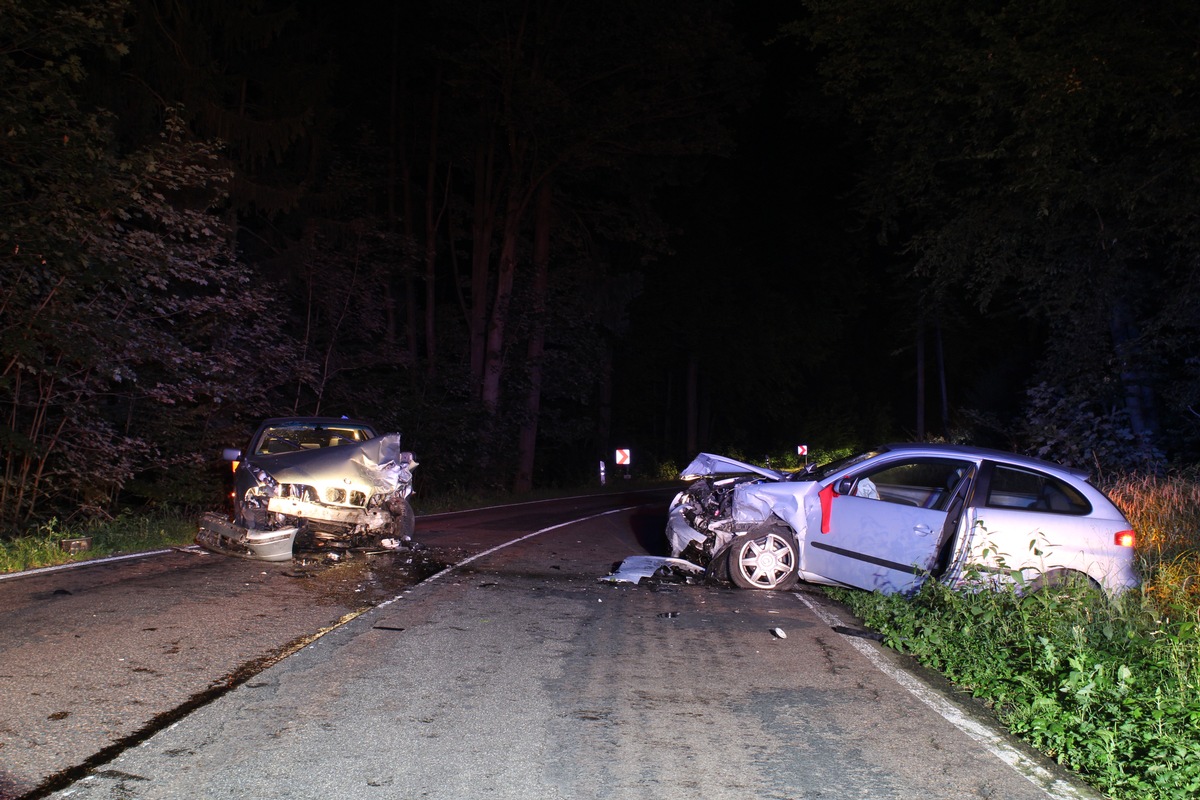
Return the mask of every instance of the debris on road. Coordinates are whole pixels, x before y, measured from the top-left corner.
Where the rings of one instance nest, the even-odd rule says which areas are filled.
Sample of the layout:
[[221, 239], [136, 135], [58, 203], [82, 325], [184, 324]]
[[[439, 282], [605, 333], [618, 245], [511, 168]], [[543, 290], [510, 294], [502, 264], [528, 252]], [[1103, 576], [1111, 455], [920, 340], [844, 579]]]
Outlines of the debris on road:
[[639, 584], [643, 579], [654, 578], [684, 581], [703, 577], [706, 569], [684, 559], [641, 555], [628, 557], [614, 566], [612, 573], [599, 579], [603, 582]]

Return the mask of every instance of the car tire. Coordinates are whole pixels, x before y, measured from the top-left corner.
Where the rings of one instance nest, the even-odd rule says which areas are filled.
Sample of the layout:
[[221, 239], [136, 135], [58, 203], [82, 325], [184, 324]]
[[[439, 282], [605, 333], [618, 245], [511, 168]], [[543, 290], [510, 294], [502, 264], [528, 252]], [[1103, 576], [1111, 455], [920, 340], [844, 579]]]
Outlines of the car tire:
[[752, 531], [734, 540], [728, 551], [728, 569], [730, 578], [736, 586], [747, 589], [784, 590], [792, 588], [798, 581], [798, 553], [796, 543], [790, 532], [776, 526], [758, 531]]
[[726, 548], [714, 556], [708, 564], [705, 575], [707, 577], [720, 582], [726, 582], [730, 580], [729, 559], [730, 549]]
[[391, 513], [393, 518], [391, 526], [391, 536], [401, 541], [410, 540], [415, 531], [415, 513], [409, 501], [405, 499], [393, 500], [389, 502], [388, 509]]

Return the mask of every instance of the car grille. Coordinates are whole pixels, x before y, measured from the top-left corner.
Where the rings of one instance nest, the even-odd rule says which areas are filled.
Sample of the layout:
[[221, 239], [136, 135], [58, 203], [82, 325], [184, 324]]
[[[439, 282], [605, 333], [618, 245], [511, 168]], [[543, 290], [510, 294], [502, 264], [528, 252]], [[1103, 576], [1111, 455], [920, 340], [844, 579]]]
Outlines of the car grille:
[[281, 496], [306, 501], [346, 507], [365, 508], [368, 498], [366, 492], [340, 487], [326, 487], [322, 496], [315, 487], [301, 484], [282, 484], [281, 489]]

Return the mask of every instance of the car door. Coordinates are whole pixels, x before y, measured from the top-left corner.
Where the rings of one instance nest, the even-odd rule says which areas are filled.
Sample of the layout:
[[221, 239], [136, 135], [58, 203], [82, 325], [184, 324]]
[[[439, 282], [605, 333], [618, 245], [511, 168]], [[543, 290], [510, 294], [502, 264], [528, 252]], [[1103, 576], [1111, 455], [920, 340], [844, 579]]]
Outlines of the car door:
[[1091, 504], [1077, 489], [1061, 479], [1028, 466], [985, 462], [971, 522], [972, 532], [967, 567], [985, 576], [990, 575], [1003, 582], [1010, 582], [1012, 570], [1023, 570], [1026, 580], [1032, 580], [1041, 573], [1058, 569], [1073, 569], [1084, 573], [1099, 560], [1099, 556], [1087, 543], [1112, 543], [1112, 532], [1122, 527], [1120, 520], [1098, 525], [1090, 518]]
[[810, 525], [802, 547], [802, 570], [845, 585], [888, 593], [913, 591], [930, 573], [937, 573], [944, 564], [961, 518], [962, 501], [976, 472], [970, 461], [944, 458], [912, 457], [867, 466], [832, 480], [822, 488], [821, 521]]

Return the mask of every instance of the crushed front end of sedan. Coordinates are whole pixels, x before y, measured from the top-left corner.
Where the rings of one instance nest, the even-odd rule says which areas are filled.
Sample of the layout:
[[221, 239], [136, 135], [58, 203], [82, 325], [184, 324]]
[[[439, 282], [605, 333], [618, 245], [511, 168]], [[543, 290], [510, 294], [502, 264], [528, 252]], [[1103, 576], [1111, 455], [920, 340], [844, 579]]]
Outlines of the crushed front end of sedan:
[[233, 515], [212, 513], [202, 516], [196, 542], [208, 550], [267, 561], [289, 561], [296, 550], [340, 551], [352, 548], [384, 547], [411, 538], [416, 522], [409, 498], [412, 493], [413, 470], [417, 465], [412, 453], [402, 449], [400, 433], [377, 435], [370, 424], [339, 418], [275, 418], [262, 423], [246, 450], [225, 450], [225, 458], [234, 464]]

